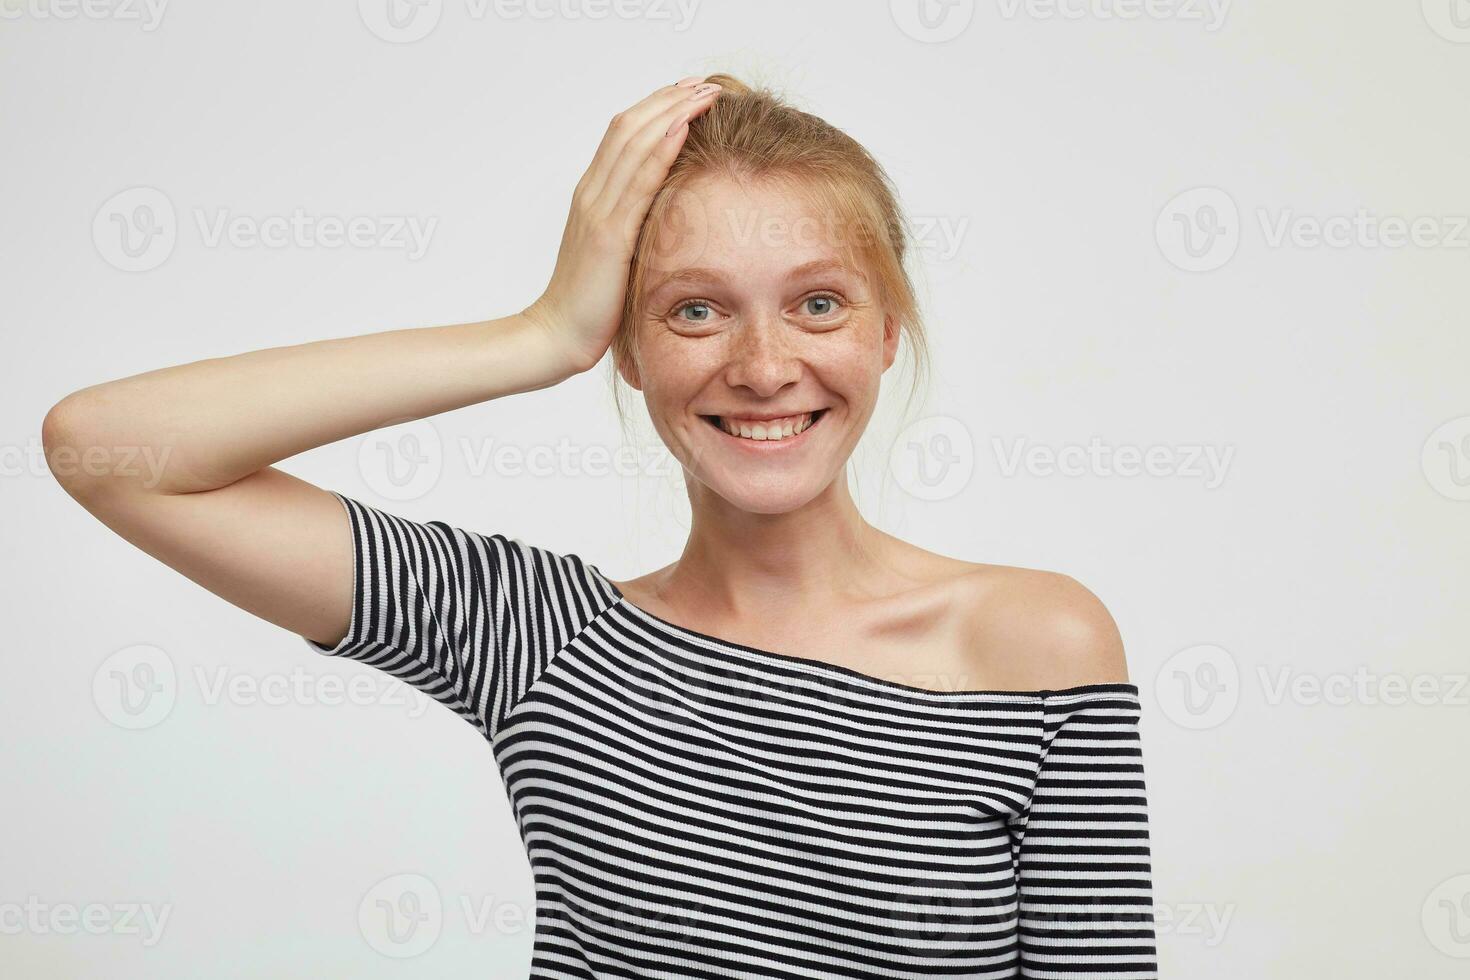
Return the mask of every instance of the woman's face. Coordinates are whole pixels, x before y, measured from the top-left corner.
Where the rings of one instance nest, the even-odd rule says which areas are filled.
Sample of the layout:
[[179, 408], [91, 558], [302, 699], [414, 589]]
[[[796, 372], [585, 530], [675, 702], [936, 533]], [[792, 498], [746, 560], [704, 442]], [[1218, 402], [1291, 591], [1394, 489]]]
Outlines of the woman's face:
[[700, 484], [741, 510], [766, 514], [784, 513], [805, 505], [839, 478], [876, 404], [882, 374], [894, 361], [899, 336], [861, 272], [845, 263], [840, 244], [850, 236], [791, 189], [776, 180], [743, 185], [725, 178], [701, 177], [685, 188], [655, 237], [634, 339], [642, 370], [621, 364], [623, 379], [643, 392], [655, 428], [699, 490]]

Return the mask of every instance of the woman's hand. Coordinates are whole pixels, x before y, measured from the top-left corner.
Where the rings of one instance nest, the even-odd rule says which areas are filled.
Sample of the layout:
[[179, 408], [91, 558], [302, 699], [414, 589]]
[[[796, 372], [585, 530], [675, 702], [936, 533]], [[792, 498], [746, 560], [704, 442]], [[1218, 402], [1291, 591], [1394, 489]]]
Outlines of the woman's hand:
[[614, 116], [590, 166], [576, 186], [552, 278], [542, 295], [522, 314], [548, 332], [580, 371], [596, 366], [611, 343], [621, 320], [633, 250], [654, 195], [664, 180], [687, 135], [687, 123], [710, 106], [721, 87], [695, 76], [658, 90], [630, 108]]
[[354, 572], [353, 540], [345, 511], [332, 494], [277, 469], [274, 463], [319, 446], [397, 423], [413, 421], [515, 393], [548, 387], [596, 364], [610, 344], [621, 316], [633, 247], [650, 204], [683, 142], [687, 121], [708, 107], [718, 87], [698, 88], [698, 77], [661, 89], [615, 118], [576, 190], [554, 275], [543, 296], [524, 312], [488, 321], [392, 331], [258, 350], [163, 368], [75, 391], [51, 408], [41, 429], [49, 465], [64, 489], [102, 522], [143, 550], [240, 608], [329, 646], [345, 634], [351, 621]]

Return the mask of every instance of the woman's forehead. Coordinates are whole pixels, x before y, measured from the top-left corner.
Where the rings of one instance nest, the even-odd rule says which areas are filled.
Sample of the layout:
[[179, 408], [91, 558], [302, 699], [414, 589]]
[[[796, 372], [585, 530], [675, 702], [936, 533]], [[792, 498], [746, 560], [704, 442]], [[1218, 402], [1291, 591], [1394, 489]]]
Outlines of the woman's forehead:
[[759, 262], [741, 261], [720, 261], [716, 255], [705, 256], [708, 261], [696, 266], [682, 266], [651, 276], [647, 288], [650, 296], [667, 291], [685, 288], [732, 286], [767, 281], [786, 283], [825, 277], [848, 281], [865, 281], [867, 277], [841, 254], [827, 254], [809, 258], [777, 250]]

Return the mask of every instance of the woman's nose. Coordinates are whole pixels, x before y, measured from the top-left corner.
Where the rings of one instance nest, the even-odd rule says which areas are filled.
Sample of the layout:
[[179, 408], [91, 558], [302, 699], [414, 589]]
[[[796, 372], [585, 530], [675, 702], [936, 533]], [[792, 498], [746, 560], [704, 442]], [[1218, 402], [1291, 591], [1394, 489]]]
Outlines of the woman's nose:
[[762, 396], [773, 395], [787, 384], [800, 380], [801, 362], [787, 333], [788, 328], [777, 315], [761, 315], [749, 319], [738, 327], [739, 337], [730, 354], [727, 376], [729, 384], [746, 387]]

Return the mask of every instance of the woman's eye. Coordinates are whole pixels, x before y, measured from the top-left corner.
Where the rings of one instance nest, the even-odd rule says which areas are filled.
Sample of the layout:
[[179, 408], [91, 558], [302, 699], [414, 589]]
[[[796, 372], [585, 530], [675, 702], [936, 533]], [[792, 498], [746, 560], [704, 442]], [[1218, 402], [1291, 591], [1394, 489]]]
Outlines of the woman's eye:
[[712, 311], [708, 304], [693, 302], [676, 308], [675, 315], [681, 315], [688, 311], [696, 311], [696, 315], [689, 317], [682, 317], [689, 322], [698, 323], [707, 322], [712, 315]]
[[827, 295], [814, 295], [803, 301], [808, 313], [814, 316], [823, 317], [827, 316], [836, 311], [839, 302], [836, 297]]

